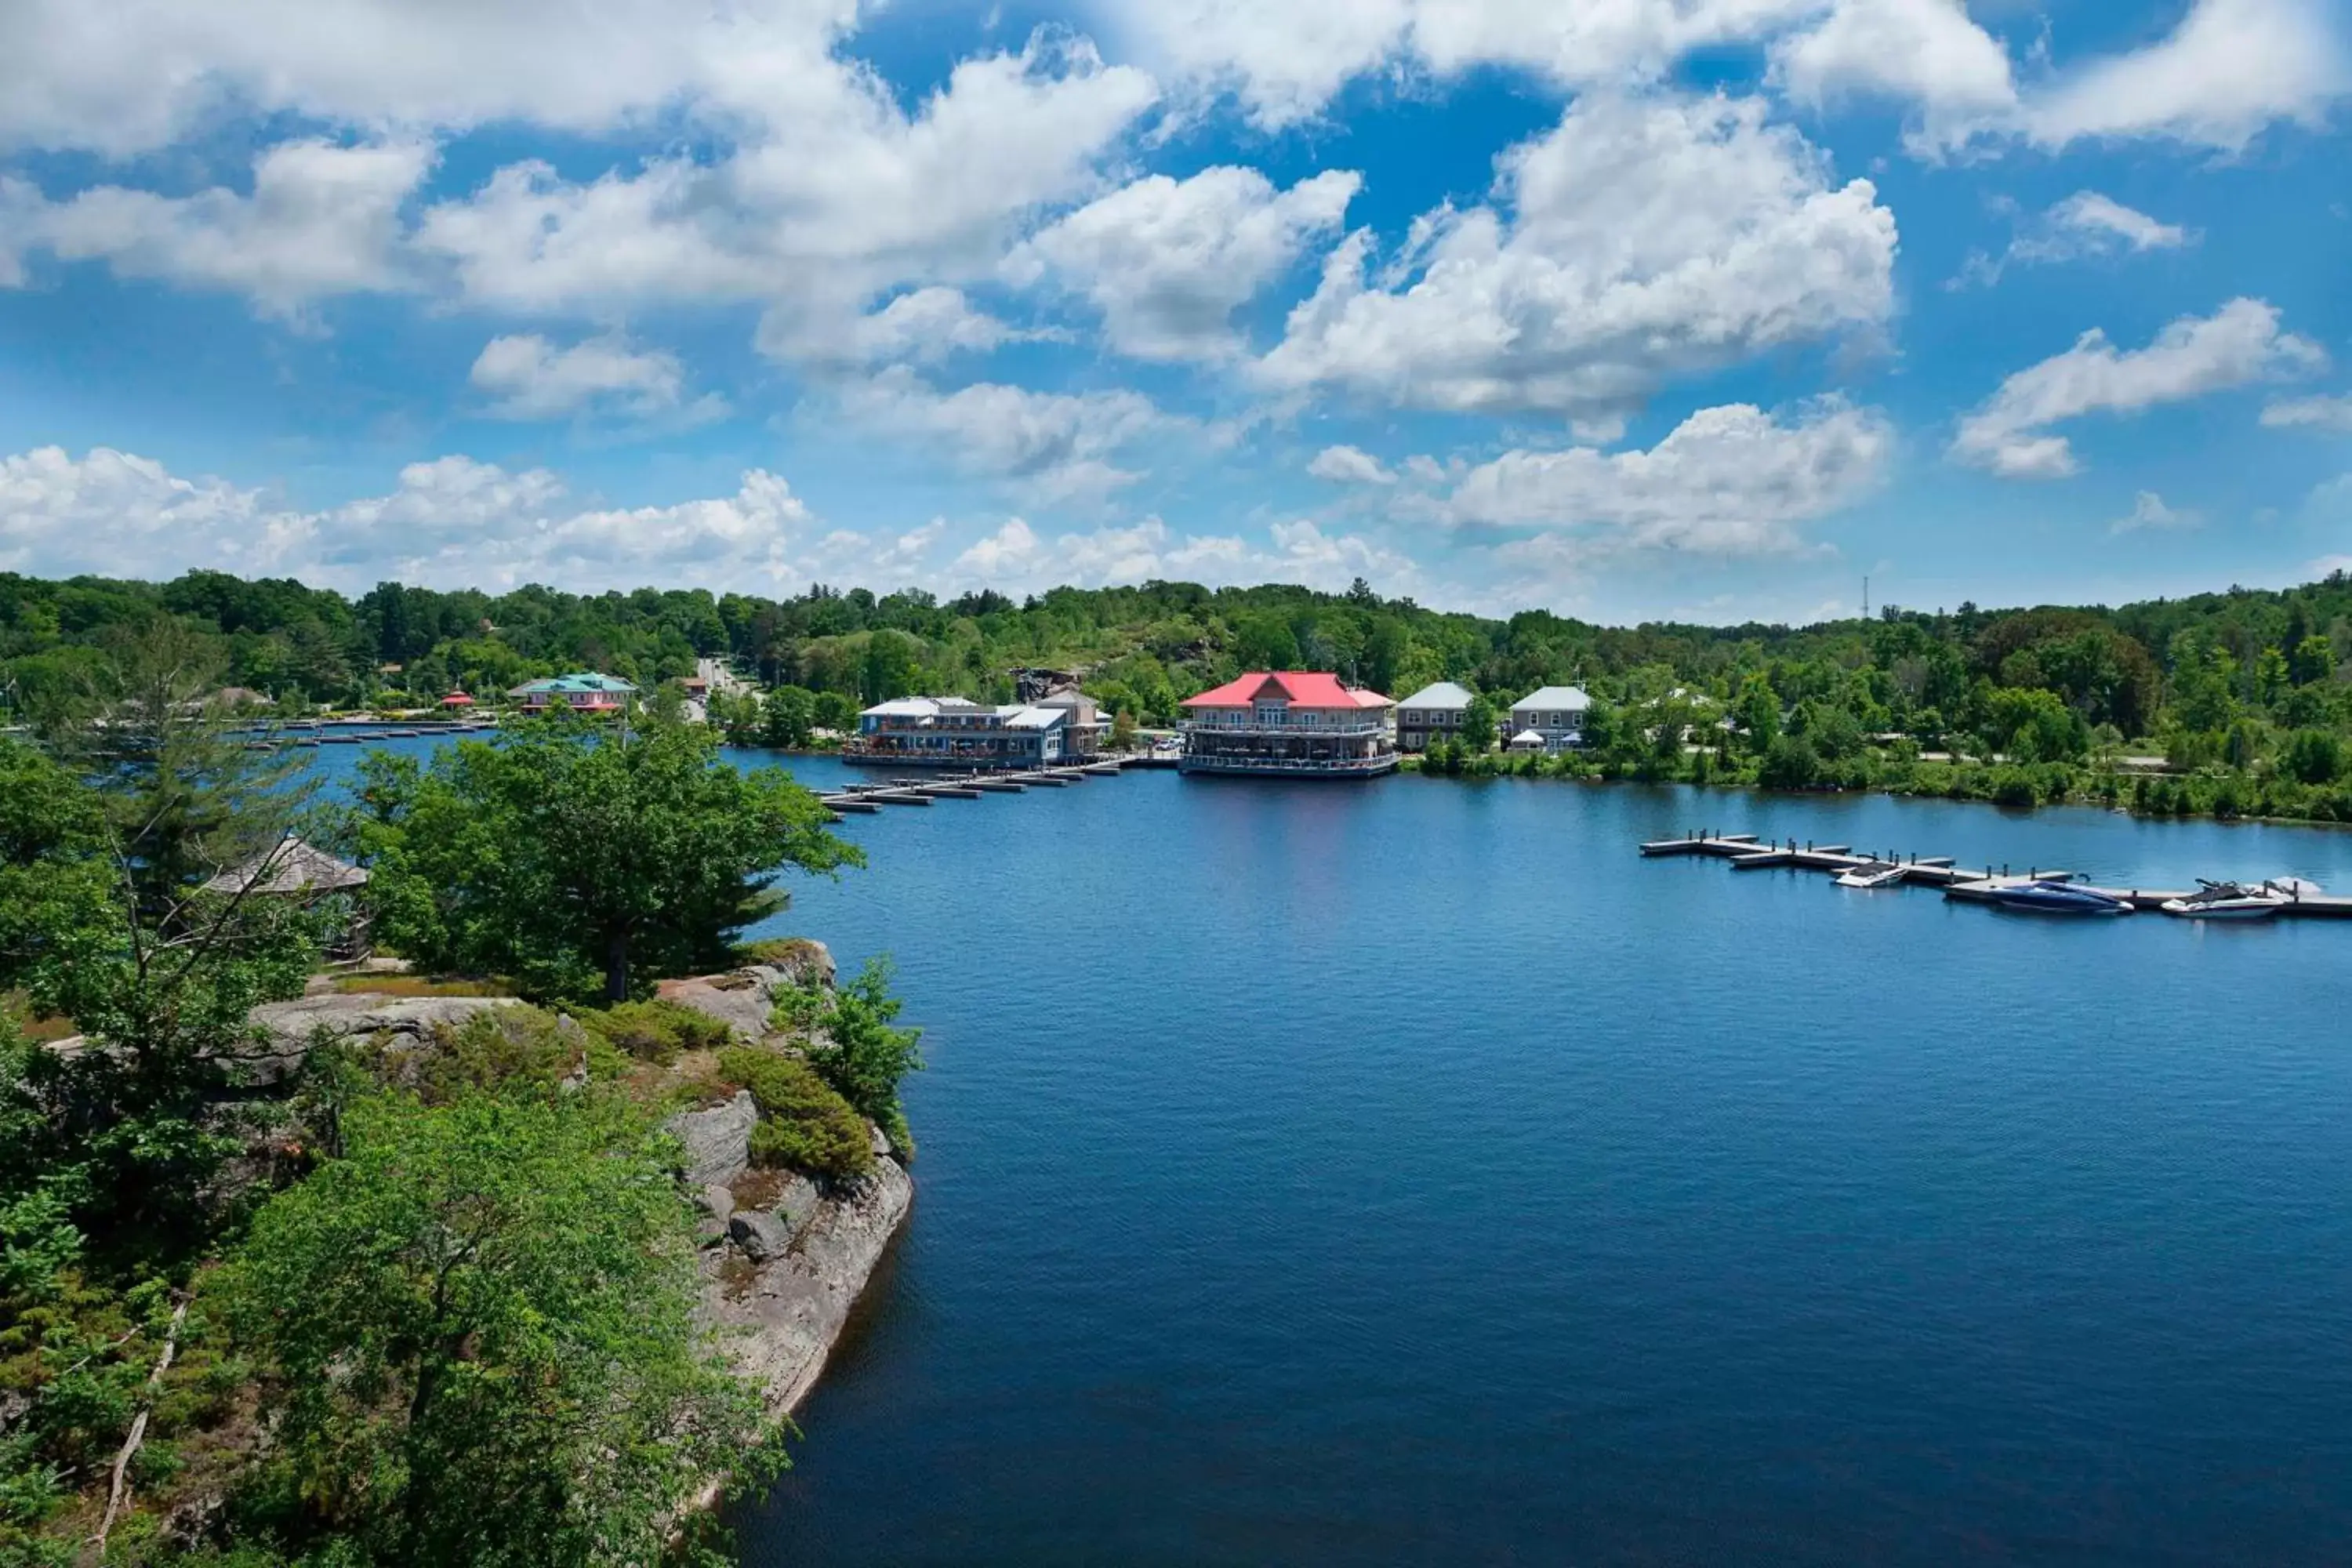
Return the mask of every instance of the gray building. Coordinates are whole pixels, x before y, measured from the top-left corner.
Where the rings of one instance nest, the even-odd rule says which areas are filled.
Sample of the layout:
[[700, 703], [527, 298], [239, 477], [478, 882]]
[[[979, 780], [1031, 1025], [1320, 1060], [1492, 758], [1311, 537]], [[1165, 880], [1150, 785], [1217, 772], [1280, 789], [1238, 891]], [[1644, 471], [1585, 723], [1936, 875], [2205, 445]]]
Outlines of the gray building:
[[1512, 705], [1507, 729], [1508, 743], [1516, 749], [1554, 751], [1580, 746], [1591, 700], [1581, 689], [1571, 686], [1548, 686], [1533, 691]]
[[1422, 752], [1432, 741], [1458, 737], [1464, 715], [1474, 695], [1459, 684], [1443, 681], [1428, 685], [1399, 703], [1396, 715], [1398, 750], [1408, 752]]

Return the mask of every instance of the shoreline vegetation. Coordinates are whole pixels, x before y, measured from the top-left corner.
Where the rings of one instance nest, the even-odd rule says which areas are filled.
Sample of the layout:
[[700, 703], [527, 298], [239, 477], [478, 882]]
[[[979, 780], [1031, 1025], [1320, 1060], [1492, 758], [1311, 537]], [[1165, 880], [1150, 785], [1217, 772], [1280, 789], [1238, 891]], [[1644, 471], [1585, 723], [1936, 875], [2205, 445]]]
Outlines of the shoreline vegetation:
[[2297, 790], [2291, 783], [2217, 773], [2175, 776], [2092, 762], [2078, 764], [1924, 760], [1896, 754], [1876, 758], [1830, 778], [1807, 775], [1768, 780], [1761, 766], [1716, 753], [1687, 753], [1680, 764], [1646, 761], [1613, 764], [1574, 753], [1494, 752], [1462, 755], [1437, 750], [1402, 758], [1400, 771], [1429, 777], [1473, 780], [1541, 779], [1565, 782], [1676, 784], [1714, 790], [1811, 795], [1864, 793], [1990, 805], [2019, 811], [2063, 805], [2093, 806], [2155, 818], [2263, 822], [2314, 826], [2352, 826], [2352, 790]]
[[[830, 875], [862, 862], [783, 773], [728, 766], [714, 731], [651, 715], [625, 733], [568, 719], [523, 721], [418, 760], [376, 754], [355, 803], [320, 800], [299, 755], [249, 745], [212, 637], [169, 616], [124, 632], [28, 738], [0, 737], [0, 1563], [11, 1568], [192, 1563], [221, 1568], [380, 1568], [414, 1563], [607, 1565], [728, 1562], [711, 1490], [760, 1489], [788, 1462], [791, 1415], [912, 1201], [899, 1080], [922, 1064], [882, 963], [842, 981], [820, 942], [743, 941], [783, 900], [782, 872]], [[397, 960], [329, 960], [368, 941]]]
[[2352, 576], [2341, 572], [2292, 589], [2229, 591], [2110, 606], [1883, 608], [1877, 616], [1808, 626], [1596, 625], [1533, 609], [1502, 619], [1442, 612], [1355, 584], [1341, 595], [1279, 585], [1213, 589], [1183, 583], [954, 597], [822, 585], [785, 599], [681, 589], [576, 595], [537, 585], [498, 595], [383, 584], [361, 595], [200, 571], [165, 584], [0, 575], [0, 720], [46, 726], [74, 708], [126, 641], [160, 620], [206, 644], [222, 685], [253, 715], [305, 716], [323, 709], [426, 709], [460, 689], [495, 709], [499, 694], [533, 677], [592, 668], [632, 681], [656, 716], [698, 703], [730, 742], [801, 751], [853, 729], [860, 707], [925, 690], [1006, 702], [1024, 673], [1073, 677], [1126, 731], [1179, 721], [1182, 700], [1254, 668], [1325, 670], [1392, 697], [1447, 679], [1486, 698], [1490, 719], [1516, 694], [1552, 683], [1581, 686], [1596, 702], [1584, 755], [1606, 775], [1823, 789], [1876, 788], [2017, 805], [2077, 799], [2156, 814], [2352, 823]]

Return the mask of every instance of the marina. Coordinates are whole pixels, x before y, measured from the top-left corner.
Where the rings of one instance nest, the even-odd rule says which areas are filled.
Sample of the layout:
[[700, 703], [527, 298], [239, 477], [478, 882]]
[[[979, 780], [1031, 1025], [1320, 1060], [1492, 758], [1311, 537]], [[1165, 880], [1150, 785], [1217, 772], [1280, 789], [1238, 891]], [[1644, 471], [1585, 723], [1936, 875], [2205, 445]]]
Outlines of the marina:
[[940, 799], [981, 799], [984, 795], [1022, 793], [1031, 787], [1064, 788], [1093, 777], [1118, 776], [1127, 765], [1121, 759], [1107, 759], [1068, 766], [987, 773], [946, 777], [887, 779], [871, 784], [856, 784], [819, 795], [820, 802], [838, 818], [845, 813], [877, 814], [883, 805], [929, 806]]
[[[2032, 891], [2066, 886], [2079, 889], [2078, 899], [2112, 901], [2126, 910], [2191, 916], [2200, 913], [2199, 889], [2106, 888], [2089, 883], [2082, 874], [2065, 869], [2030, 866], [2020, 873], [2008, 865], [1962, 866], [1950, 858], [1857, 853], [1847, 844], [1760, 840], [1756, 835], [1698, 829], [1675, 837], [1641, 843], [1643, 858], [1707, 857], [1727, 860], [1734, 870], [1795, 869], [1827, 873], [1848, 888], [1919, 886], [1938, 889], [1948, 900], [2016, 907], [2054, 907], [2057, 900], [2036, 900]], [[2268, 911], [2280, 917], [2352, 919], [2352, 898], [2328, 896], [2294, 879], [2284, 879]], [[2208, 888], [2237, 888], [2235, 883], [2213, 883]]]

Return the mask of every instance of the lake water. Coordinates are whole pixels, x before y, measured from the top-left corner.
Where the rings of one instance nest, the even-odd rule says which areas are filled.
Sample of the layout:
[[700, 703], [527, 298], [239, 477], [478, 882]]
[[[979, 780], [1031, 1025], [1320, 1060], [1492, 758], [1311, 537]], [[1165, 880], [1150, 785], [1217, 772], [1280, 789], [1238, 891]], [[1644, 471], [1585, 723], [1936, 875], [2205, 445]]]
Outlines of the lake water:
[[[2290, 872], [2352, 890], [2352, 835], [1853, 797], [1799, 798], [1508, 781], [1323, 785], [1143, 774], [850, 820], [873, 864], [835, 882], [803, 883], [779, 928], [824, 938], [846, 965], [887, 950], [931, 1063], [905, 1097], [920, 1143], [913, 1220], [803, 1416], [794, 1470], [739, 1520], [748, 1564], [1817, 1563], [2297, 1563], [2344, 1560], [2352, 1532], [2352, 924], [2205, 927], [2157, 917], [2068, 924], [1949, 904], [1927, 890], [1847, 893], [1818, 876], [1636, 858], [1634, 844], [1695, 825], [2088, 872], [2119, 885]], [[838, 763], [792, 759], [813, 784], [841, 777]]]

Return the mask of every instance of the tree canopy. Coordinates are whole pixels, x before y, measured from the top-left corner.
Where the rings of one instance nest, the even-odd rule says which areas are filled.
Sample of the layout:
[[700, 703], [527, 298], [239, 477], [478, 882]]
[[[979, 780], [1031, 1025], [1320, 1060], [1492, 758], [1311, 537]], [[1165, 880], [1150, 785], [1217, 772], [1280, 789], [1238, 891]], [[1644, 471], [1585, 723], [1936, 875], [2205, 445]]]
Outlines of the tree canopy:
[[429, 761], [376, 752], [364, 763], [360, 837], [370, 857], [380, 938], [433, 968], [511, 976], [531, 995], [621, 1000], [661, 977], [728, 967], [737, 936], [782, 900], [774, 881], [785, 868], [820, 874], [861, 862], [856, 850], [827, 831], [824, 807], [780, 769], [737, 770], [718, 760], [718, 737], [704, 727], [659, 722], [631, 733], [596, 733], [581, 722], [560, 718], [510, 727], [493, 742], [466, 741], [442, 748]]

